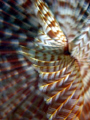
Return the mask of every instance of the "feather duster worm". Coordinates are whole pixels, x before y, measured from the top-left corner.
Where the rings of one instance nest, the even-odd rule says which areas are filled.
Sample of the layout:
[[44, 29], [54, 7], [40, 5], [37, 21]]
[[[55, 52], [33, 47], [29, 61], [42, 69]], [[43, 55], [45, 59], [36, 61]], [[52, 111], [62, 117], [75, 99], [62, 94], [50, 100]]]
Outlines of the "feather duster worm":
[[90, 120], [90, 84], [90, 30], [90, 0], [44, 0], [46, 1], [38, 0], [0, 0], [0, 120], [62, 120]]

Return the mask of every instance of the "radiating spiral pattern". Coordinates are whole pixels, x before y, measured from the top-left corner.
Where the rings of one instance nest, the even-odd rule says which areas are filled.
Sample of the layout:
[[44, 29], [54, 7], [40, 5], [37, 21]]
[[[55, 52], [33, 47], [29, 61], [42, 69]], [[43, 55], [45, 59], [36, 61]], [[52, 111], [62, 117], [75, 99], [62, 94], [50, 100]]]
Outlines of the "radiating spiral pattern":
[[0, 0], [0, 120], [90, 120], [90, 0]]

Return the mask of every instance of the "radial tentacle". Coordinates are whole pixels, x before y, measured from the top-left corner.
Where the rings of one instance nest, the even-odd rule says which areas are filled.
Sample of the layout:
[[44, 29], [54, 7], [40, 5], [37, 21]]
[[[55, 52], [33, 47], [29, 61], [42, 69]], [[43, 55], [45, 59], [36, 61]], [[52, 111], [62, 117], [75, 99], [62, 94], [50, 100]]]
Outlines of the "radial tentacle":
[[90, 113], [90, 99], [89, 95], [90, 91], [90, 74], [89, 76], [90, 68], [90, 0], [50, 0], [52, 1], [46, 0], [0, 0], [0, 119], [10, 120], [55, 120], [89, 120], [90, 118], [89, 111]]

